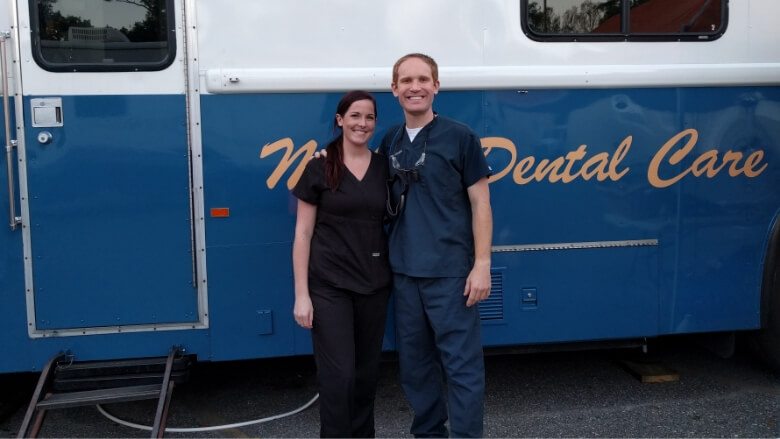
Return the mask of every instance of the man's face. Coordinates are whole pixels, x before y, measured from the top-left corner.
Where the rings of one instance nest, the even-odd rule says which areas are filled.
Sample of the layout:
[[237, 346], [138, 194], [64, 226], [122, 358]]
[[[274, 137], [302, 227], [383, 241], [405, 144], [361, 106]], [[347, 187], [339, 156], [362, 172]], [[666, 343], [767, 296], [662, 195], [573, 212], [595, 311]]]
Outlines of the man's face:
[[424, 115], [431, 110], [434, 97], [438, 92], [439, 88], [439, 82], [433, 79], [430, 66], [422, 60], [418, 58], [409, 58], [399, 65], [397, 81], [392, 84], [392, 89], [394, 96], [398, 98], [399, 102], [405, 113], [412, 115]]

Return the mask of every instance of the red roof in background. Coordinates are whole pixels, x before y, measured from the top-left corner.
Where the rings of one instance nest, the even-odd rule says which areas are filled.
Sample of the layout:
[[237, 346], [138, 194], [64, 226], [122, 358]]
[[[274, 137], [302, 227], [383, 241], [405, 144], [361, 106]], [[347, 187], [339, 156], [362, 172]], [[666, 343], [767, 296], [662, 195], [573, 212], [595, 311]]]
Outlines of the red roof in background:
[[[721, 0], [651, 0], [630, 9], [630, 33], [670, 33], [693, 32], [711, 32], [718, 29], [721, 23]], [[616, 15], [608, 19], [592, 31], [595, 33], [620, 33], [620, 16]]]

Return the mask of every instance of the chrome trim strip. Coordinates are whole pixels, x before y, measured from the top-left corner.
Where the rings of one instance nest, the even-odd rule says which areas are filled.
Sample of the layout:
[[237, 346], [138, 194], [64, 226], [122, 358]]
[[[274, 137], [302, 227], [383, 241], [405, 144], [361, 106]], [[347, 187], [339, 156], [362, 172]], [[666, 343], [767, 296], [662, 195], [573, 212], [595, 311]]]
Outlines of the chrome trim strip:
[[178, 330], [185, 330], [206, 329], [206, 326], [199, 322], [197, 323], [153, 324], [119, 326], [76, 328], [45, 330], [37, 330], [30, 333], [31, 338], [47, 338], [94, 335], [142, 332], [154, 332]]
[[[611, 65], [559, 65], [513, 66], [497, 65], [440, 67], [440, 76], [447, 78], [447, 83], [442, 85], [442, 90], [515, 90], [570, 88], [583, 89], [594, 88], [728, 86], [761, 85], [776, 85], [780, 76], [780, 62], [761, 63], [693, 64]], [[386, 91], [391, 81], [389, 65], [372, 67], [338, 68], [275, 68], [208, 68], [205, 73], [207, 92], [215, 94], [274, 92], [312, 92], [363, 89], [371, 91]]]
[[22, 75], [22, 64], [21, 59], [22, 47], [31, 48], [31, 41], [29, 21], [29, 2], [22, 2], [12, 1], [12, 17], [13, 27], [12, 32], [16, 42], [14, 46], [15, 71], [16, 77], [15, 88], [15, 104], [17, 152], [21, 222], [22, 228], [22, 243], [24, 262], [25, 296], [26, 306], [28, 335], [32, 338], [36, 338], [36, 319], [33, 271], [32, 240], [29, 224], [31, 224], [29, 205], [29, 198], [26, 151], [26, 140], [24, 126], [24, 79]]
[[201, 120], [201, 76], [199, 67], [198, 36], [196, 0], [183, 0], [181, 6], [183, 10], [182, 34], [185, 53], [184, 61], [188, 127], [188, 136], [191, 176], [191, 196], [193, 212], [194, 254], [195, 277], [198, 294], [198, 307], [199, 323], [205, 328], [209, 327], [205, 226], [203, 159]]
[[537, 251], [560, 250], [593, 249], [604, 248], [633, 247], [658, 246], [659, 242], [658, 239], [643, 239], [641, 240], [601, 241], [585, 242], [558, 243], [536, 244], [510, 245], [501, 245], [492, 247], [492, 253]]
[[11, 138], [11, 127], [10, 102], [9, 95], [10, 91], [7, 66], [7, 40], [11, 37], [11, 33], [7, 31], [0, 31], [0, 82], [2, 85], [2, 103], [4, 120], [5, 138], [5, 148], [7, 167], [7, 182], [9, 197], [9, 227], [13, 232], [21, 222], [21, 218], [16, 215], [15, 180], [13, 153], [16, 143]]

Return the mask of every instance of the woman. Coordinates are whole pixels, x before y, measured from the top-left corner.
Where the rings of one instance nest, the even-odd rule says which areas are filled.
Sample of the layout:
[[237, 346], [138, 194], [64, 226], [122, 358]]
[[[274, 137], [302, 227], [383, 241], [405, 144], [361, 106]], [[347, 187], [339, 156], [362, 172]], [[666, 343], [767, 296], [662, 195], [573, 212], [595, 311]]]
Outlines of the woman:
[[376, 125], [376, 103], [372, 95], [363, 91], [351, 91], [344, 95], [338, 105], [334, 123], [338, 135], [327, 147], [327, 158], [311, 159], [293, 191], [298, 200], [293, 256], [295, 287], [294, 318], [300, 326], [311, 329], [320, 395], [321, 437], [374, 437], [374, 400], [391, 277], [387, 256], [387, 245], [383, 227], [388, 167], [385, 156], [370, 151], [368, 144]]

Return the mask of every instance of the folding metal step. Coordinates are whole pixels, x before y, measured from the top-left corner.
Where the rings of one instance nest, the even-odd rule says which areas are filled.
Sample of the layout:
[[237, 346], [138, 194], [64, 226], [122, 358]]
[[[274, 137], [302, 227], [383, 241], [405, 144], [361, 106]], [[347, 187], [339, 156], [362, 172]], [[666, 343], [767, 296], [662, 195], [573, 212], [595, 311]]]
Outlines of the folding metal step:
[[179, 348], [173, 347], [167, 357], [105, 361], [74, 362], [74, 356], [61, 353], [54, 356], [44, 367], [18, 434], [18, 438], [29, 437], [36, 437], [42, 425], [46, 412], [50, 410], [80, 406], [154, 399], [158, 400], [151, 437], [162, 437], [164, 433], [171, 396], [175, 383], [187, 380], [191, 359], [182, 356]]

